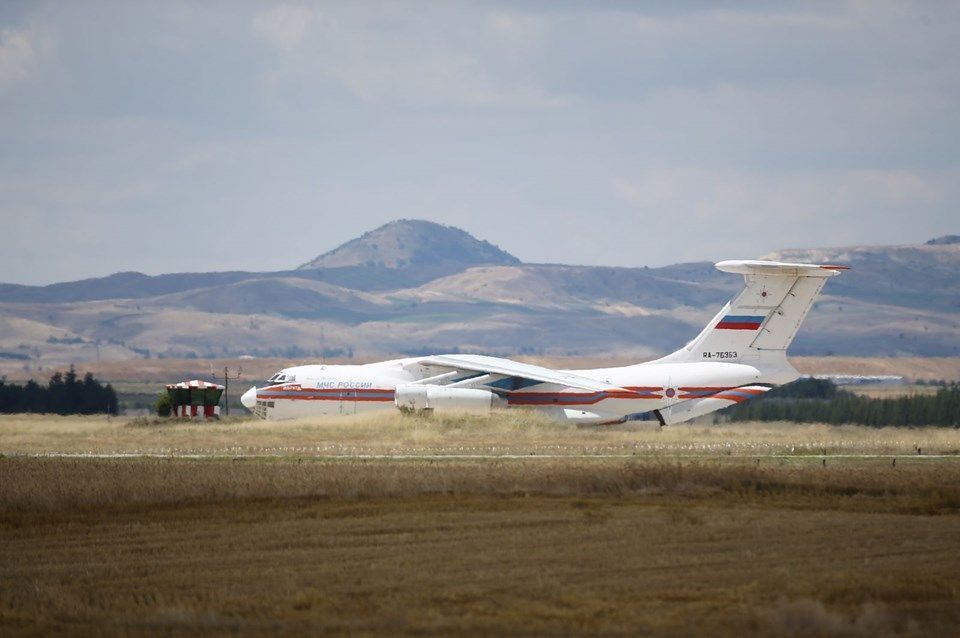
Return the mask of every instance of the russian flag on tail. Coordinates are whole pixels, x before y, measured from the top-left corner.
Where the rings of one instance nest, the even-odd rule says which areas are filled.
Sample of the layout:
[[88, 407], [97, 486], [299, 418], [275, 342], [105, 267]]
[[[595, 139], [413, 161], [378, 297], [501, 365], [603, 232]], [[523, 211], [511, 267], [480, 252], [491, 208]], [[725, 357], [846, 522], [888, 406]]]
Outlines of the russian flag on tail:
[[767, 317], [763, 316], [726, 315], [719, 321], [715, 327], [717, 329], [740, 330], [758, 330], [763, 321]]

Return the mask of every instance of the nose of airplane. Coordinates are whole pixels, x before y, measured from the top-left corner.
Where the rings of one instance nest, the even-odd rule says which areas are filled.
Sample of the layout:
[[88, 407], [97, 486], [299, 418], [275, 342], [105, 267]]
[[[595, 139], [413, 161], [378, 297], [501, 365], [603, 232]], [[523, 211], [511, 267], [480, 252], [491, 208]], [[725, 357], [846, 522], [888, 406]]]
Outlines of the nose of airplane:
[[252, 411], [256, 404], [256, 396], [257, 390], [256, 386], [253, 386], [242, 395], [240, 399], [241, 404], [248, 409]]

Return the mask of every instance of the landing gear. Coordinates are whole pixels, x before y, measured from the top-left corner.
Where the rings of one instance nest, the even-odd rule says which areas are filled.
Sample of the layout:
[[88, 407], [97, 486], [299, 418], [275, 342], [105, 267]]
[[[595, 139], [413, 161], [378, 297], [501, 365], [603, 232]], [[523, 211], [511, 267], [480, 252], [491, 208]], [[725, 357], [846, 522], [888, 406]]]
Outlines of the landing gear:
[[655, 410], [653, 410], [653, 413], [657, 419], [660, 428], [662, 431], [662, 427], [667, 424], [666, 423], [659, 409]]

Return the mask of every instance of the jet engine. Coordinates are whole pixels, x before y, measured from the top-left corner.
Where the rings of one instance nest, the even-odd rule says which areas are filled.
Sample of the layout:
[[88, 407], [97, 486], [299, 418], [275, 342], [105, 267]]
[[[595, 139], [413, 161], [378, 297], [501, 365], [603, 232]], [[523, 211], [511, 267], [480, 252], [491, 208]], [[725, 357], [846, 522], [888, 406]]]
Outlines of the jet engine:
[[426, 384], [405, 384], [397, 387], [395, 391], [395, 405], [402, 410], [462, 411], [480, 413], [487, 413], [493, 408], [507, 405], [505, 401], [492, 391], [472, 388], [460, 388]]

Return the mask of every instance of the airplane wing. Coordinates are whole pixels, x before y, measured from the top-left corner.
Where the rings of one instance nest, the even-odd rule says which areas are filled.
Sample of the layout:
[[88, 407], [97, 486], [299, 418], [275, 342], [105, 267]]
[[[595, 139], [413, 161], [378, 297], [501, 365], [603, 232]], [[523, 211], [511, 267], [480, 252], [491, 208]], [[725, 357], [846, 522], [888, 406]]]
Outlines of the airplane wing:
[[485, 373], [525, 379], [545, 383], [561, 385], [583, 390], [598, 391], [625, 390], [620, 387], [571, 373], [519, 362], [508, 359], [482, 355], [468, 355], [436, 355], [417, 360], [419, 365]]

